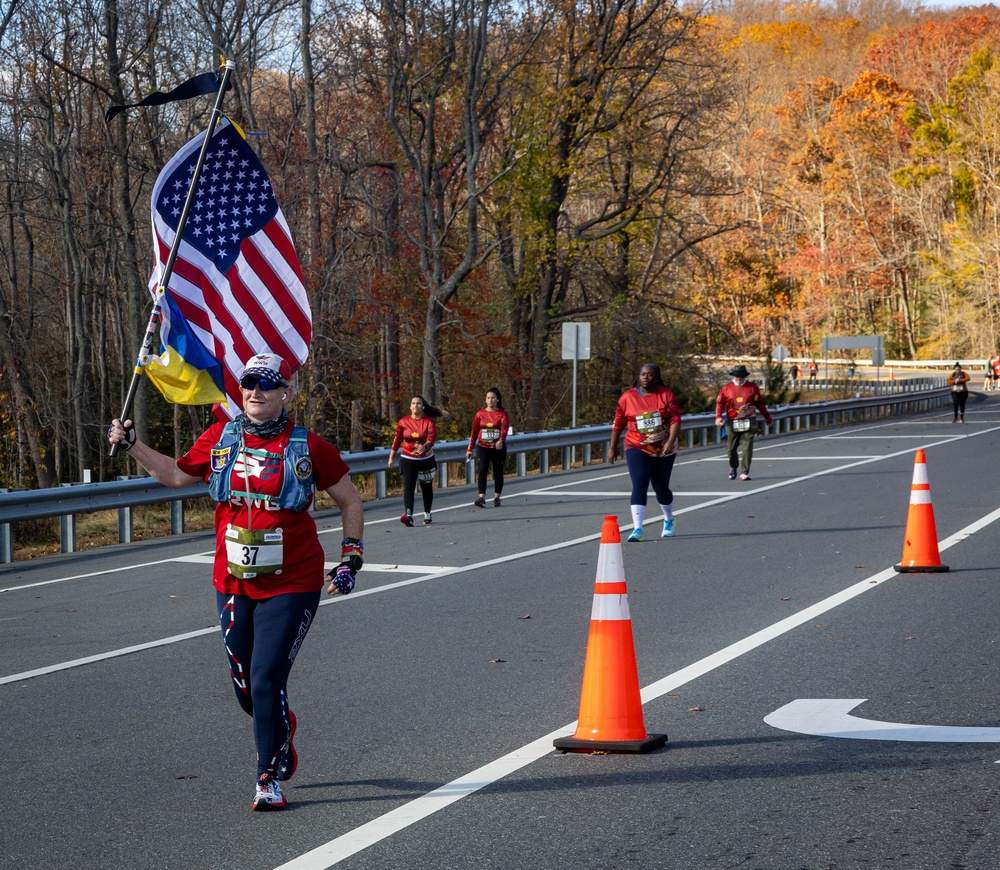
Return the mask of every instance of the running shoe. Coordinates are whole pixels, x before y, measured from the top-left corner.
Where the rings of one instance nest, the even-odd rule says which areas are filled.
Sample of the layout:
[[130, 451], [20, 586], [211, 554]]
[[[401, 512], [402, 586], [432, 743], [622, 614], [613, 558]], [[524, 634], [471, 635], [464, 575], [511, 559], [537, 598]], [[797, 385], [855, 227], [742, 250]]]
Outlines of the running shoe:
[[261, 811], [280, 810], [286, 807], [287, 801], [277, 780], [270, 773], [264, 773], [259, 778], [256, 784], [256, 792], [252, 806], [253, 810]]
[[423, 525], [428, 525], [432, 524], [432, 518], [430, 513], [424, 513]]
[[728, 478], [731, 480], [735, 480], [737, 476], [736, 468], [735, 470], [731, 468], [728, 473]]
[[408, 527], [412, 527], [414, 525], [412, 516], [404, 512], [400, 517], [400, 522]]
[[498, 496], [494, 498], [493, 502], [493, 506], [496, 507], [500, 507], [501, 505], [501, 500], [499, 496]]
[[749, 475], [750, 474], [744, 473], [740, 475], [740, 480], [743, 481], [750, 481], [751, 479]]
[[295, 714], [289, 710], [288, 714], [289, 728], [287, 742], [279, 754], [275, 774], [275, 779], [281, 782], [291, 779], [297, 769], [298, 761], [298, 756], [293, 743], [297, 722]]
[[474, 505], [480, 508], [485, 508], [486, 506], [485, 497], [480, 497], [475, 500]]
[[671, 537], [675, 536], [675, 522], [674, 518], [664, 519], [663, 531], [662, 529], [661, 538]]
[[627, 540], [629, 542], [641, 542], [644, 540], [642, 531], [642, 527], [636, 527], [629, 536]]

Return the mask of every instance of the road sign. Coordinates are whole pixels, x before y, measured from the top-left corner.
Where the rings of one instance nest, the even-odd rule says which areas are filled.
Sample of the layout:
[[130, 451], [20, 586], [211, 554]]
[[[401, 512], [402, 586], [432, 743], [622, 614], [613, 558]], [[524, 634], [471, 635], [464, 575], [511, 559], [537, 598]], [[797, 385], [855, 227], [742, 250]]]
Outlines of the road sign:
[[779, 343], [771, 352], [772, 359], [781, 364], [789, 355], [789, 351], [786, 347]]
[[591, 357], [590, 343], [590, 330], [591, 324], [587, 322], [563, 322], [562, 327], [562, 360], [585, 360]]

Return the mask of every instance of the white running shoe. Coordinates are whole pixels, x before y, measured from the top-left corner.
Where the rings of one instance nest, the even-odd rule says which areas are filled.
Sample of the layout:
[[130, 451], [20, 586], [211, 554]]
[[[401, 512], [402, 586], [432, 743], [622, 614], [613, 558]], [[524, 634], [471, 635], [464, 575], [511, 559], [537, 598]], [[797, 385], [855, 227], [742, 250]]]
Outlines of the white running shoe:
[[663, 538], [671, 537], [675, 536], [675, 522], [674, 517], [670, 519], [665, 519], [661, 536]]
[[287, 801], [278, 782], [271, 774], [266, 773], [261, 775], [256, 784], [256, 793], [252, 806], [253, 810], [261, 811], [280, 810], [286, 807]]

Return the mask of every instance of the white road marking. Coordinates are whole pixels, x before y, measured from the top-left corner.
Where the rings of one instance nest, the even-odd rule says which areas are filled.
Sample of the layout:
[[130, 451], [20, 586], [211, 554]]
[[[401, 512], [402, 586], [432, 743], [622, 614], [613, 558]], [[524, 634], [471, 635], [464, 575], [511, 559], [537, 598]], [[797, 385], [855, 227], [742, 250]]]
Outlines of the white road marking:
[[[897, 434], [887, 435], [860, 435], [838, 434], [829, 434], [831, 435], [822, 436], [829, 440], [885, 440], [918, 439], [926, 437], [926, 435], [901, 435]], [[956, 438], [951, 440], [958, 440], [960, 436], [956, 436]]]
[[[575, 721], [510, 753], [360, 826], [280, 866], [275, 870], [326, 870], [362, 850], [424, 819], [455, 802], [552, 753], [554, 739], [575, 733]], [[733, 644], [642, 689], [641, 696], [644, 705], [716, 669], [837, 607], [899, 575], [893, 568], [888, 568]], [[944, 550], [1000, 519], [1000, 508], [941, 542], [939, 548]]]
[[814, 736], [850, 739], [917, 742], [976, 743], [1000, 743], [1000, 727], [937, 726], [897, 723], [865, 719], [849, 715], [850, 711], [868, 699], [796, 699], [765, 717], [763, 721], [774, 728], [786, 731]]

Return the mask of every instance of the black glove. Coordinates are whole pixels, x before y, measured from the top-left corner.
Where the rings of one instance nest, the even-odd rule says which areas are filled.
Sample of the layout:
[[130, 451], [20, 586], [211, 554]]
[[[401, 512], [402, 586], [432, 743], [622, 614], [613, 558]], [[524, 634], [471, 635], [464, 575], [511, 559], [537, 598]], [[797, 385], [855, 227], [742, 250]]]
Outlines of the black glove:
[[[130, 419], [122, 424], [125, 433], [125, 437], [123, 441], [117, 442], [121, 448], [127, 451], [133, 446], [136, 441], [136, 434], [133, 423]], [[110, 444], [111, 431], [113, 426], [108, 428], [107, 436]]]

